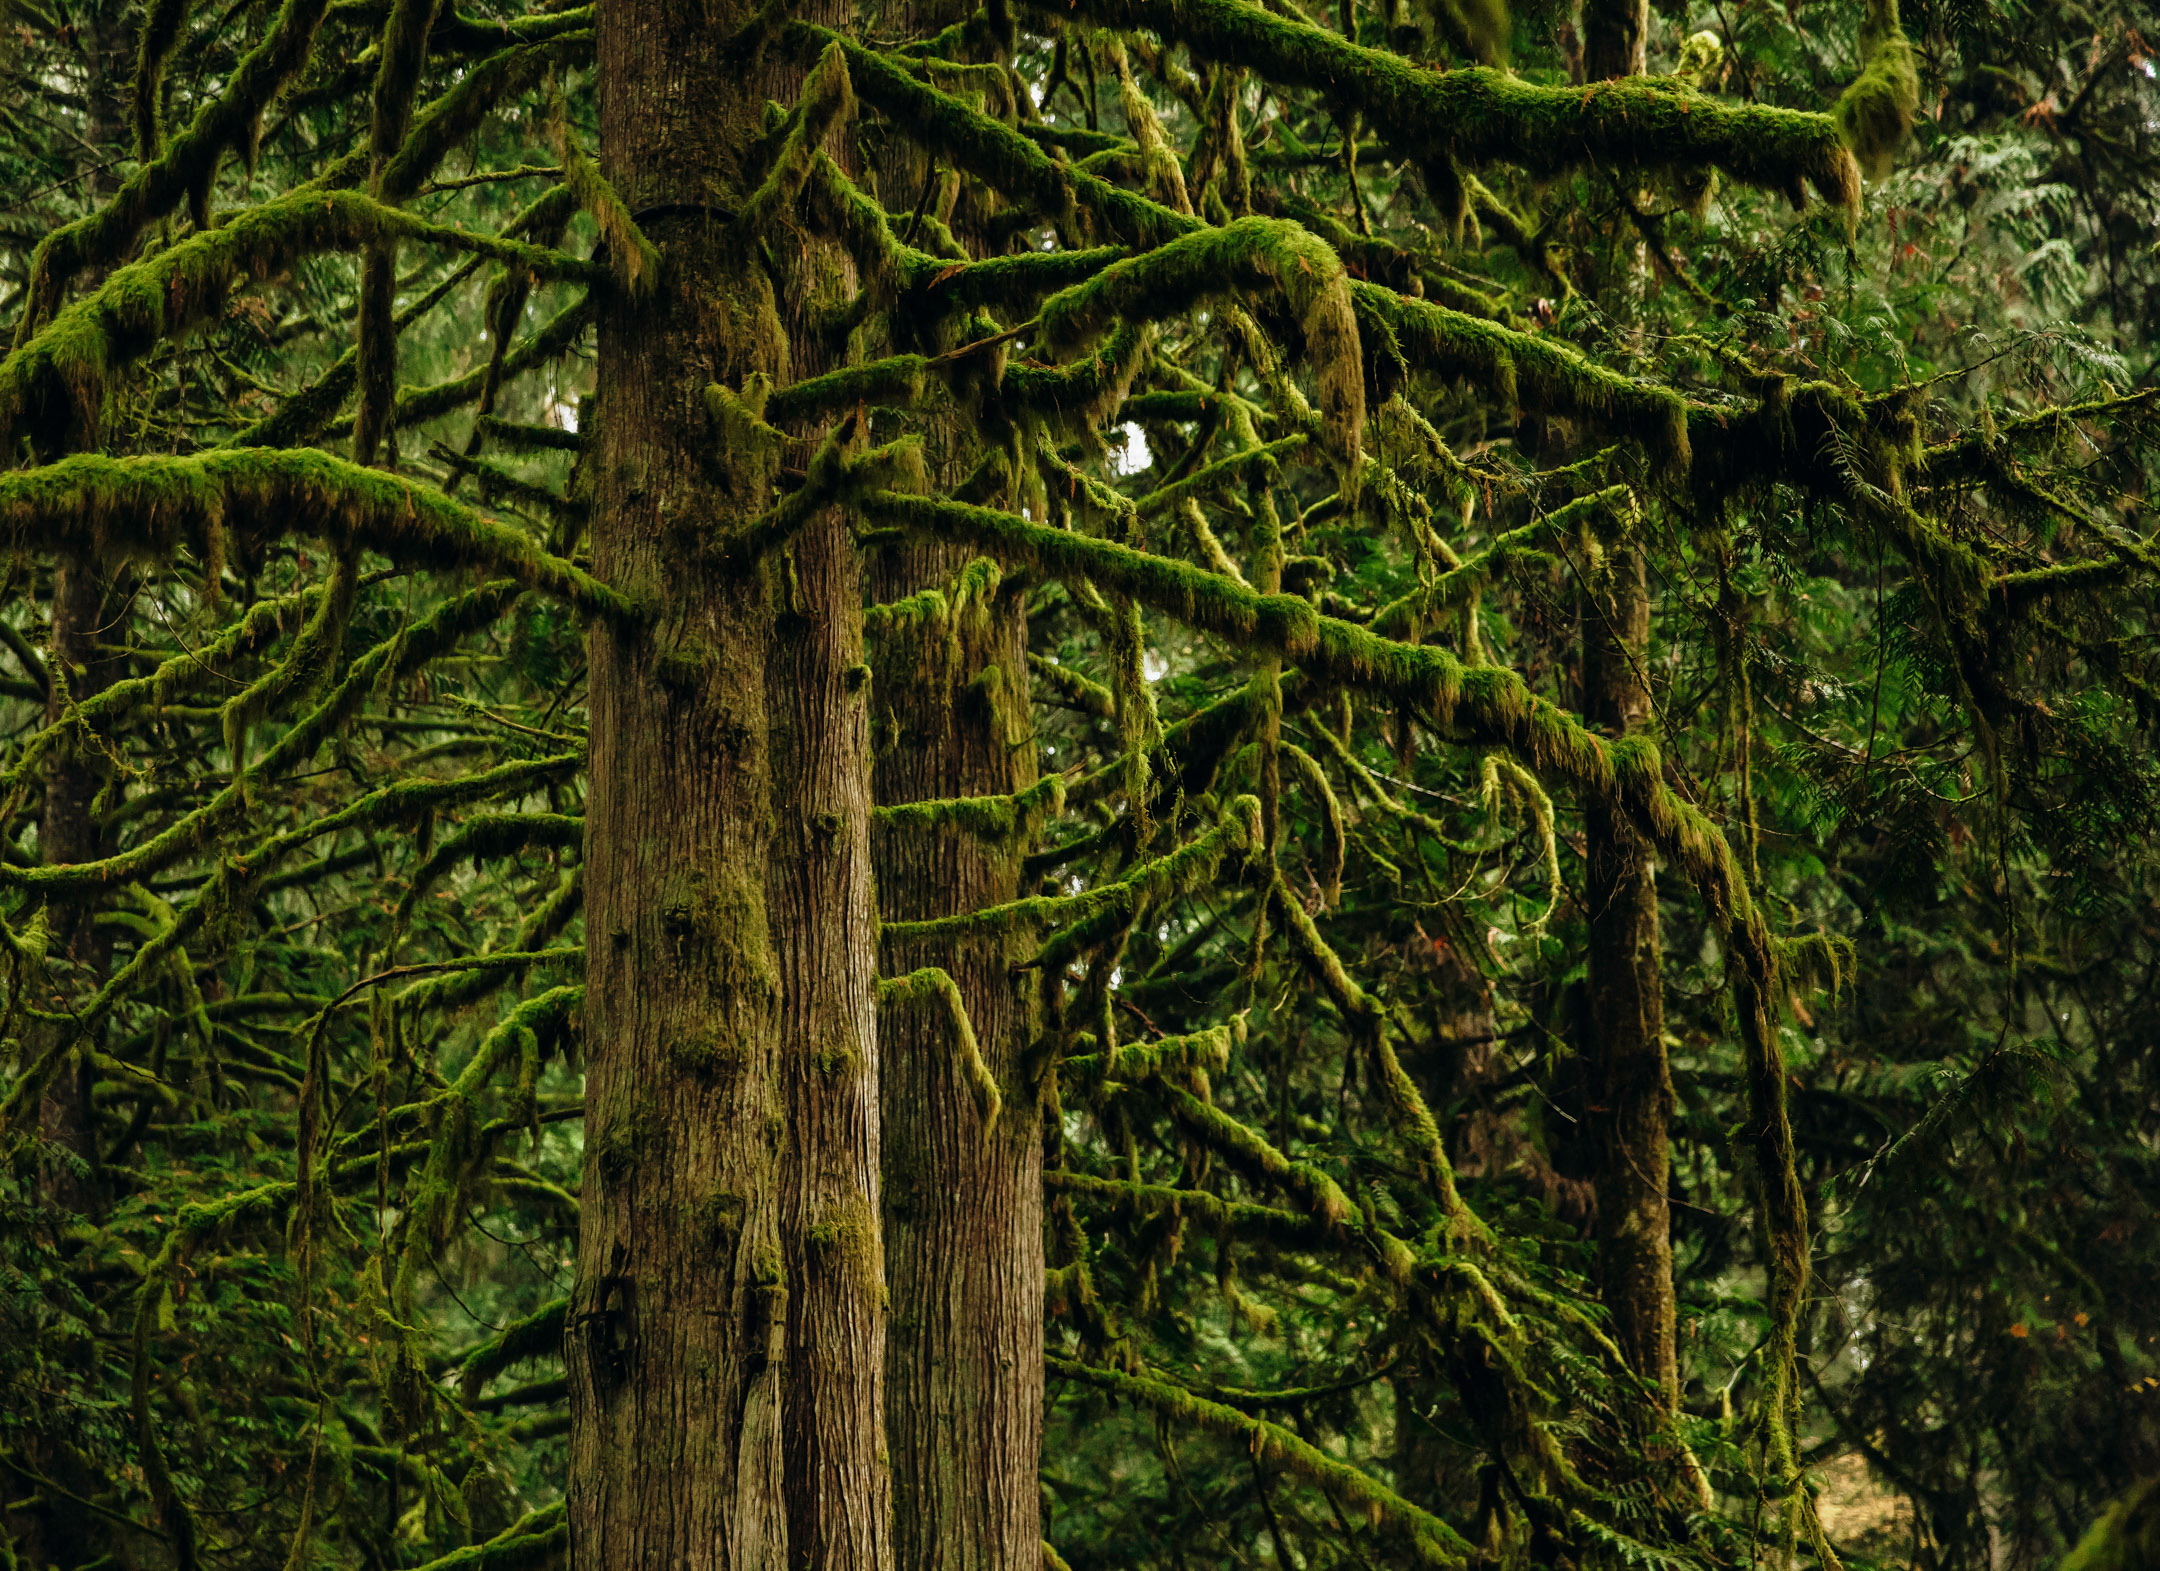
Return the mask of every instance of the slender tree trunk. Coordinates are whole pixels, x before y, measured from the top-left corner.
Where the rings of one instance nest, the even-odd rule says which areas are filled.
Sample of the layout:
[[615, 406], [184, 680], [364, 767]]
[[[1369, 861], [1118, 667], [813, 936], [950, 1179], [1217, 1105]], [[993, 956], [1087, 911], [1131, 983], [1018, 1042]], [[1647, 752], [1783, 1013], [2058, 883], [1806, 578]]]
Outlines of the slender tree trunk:
[[[1673, 1095], [1663, 1038], [1662, 957], [1654, 870], [1647, 845], [1622, 814], [1594, 804], [1586, 812], [1589, 921], [1588, 1077], [1602, 1282], [1619, 1343], [1639, 1373], [1676, 1405], [1678, 1390], [1668, 1202], [1669, 1134]], [[1644, 678], [1650, 625], [1644, 558], [1631, 548], [1613, 555], [1608, 583], [1585, 604], [1583, 665], [1587, 718], [1610, 734], [1623, 735], [1649, 719], [1649, 696]]]
[[[1030, 983], [1010, 974], [1020, 955], [1002, 935], [959, 943], [884, 944], [886, 975], [937, 965], [953, 976], [1003, 1100], [995, 1126], [985, 1131], [954, 1051], [953, 1027], [934, 1010], [897, 1011], [885, 1019], [885, 1174], [892, 1317], [888, 1355], [888, 1432], [894, 1472], [896, 1564], [903, 1571], [1009, 1571], [1042, 1563], [1038, 1480], [1043, 1406], [1041, 1129], [1034, 1086], [1024, 1061], [1037, 1027]], [[961, 658], [949, 665], [941, 631], [885, 642], [875, 679], [881, 742], [874, 780], [880, 804], [1012, 793], [1034, 783], [1037, 773], [1026, 686], [1025, 625], [1018, 597], [1003, 593], [960, 642]], [[892, 921], [935, 917], [1016, 898], [1024, 845], [993, 845], [956, 827], [884, 829], [874, 838], [881, 913]], [[882, 601], [951, 582], [972, 553], [925, 542], [885, 551], [871, 590]]]
[[[93, 565], [81, 558], [66, 558], [54, 568], [51, 609], [49, 721], [59, 722], [70, 708], [96, 696], [116, 679], [115, 662], [97, 656], [96, 646], [104, 615], [103, 584]], [[72, 736], [55, 749], [46, 772], [39, 830], [40, 857], [51, 866], [95, 861], [108, 852], [93, 809], [107, 774], [95, 745]], [[86, 1061], [55, 1076], [40, 1106], [40, 1124], [45, 1137], [76, 1152], [94, 1167], [99, 1156], [88, 1090], [91, 1071]], [[95, 924], [94, 902], [85, 894], [56, 901], [50, 912], [49, 954], [63, 960], [93, 987], [106, 969], [113, 948], [109, 935]], [[85, 1194], [82, 1184], [64, 1180], [55, 1195], [65, 1203], [82, 1204]]]
[[[887, 1436], [892, 1463], [897, 1571], [1034, 1571], [1042, 1562], [1039, 1480], [1044, 1391], [1042, 1358], [1044, 1271], [1041, 1128], [1037, 1093], [1025, 1061], [1038, 1030], [1034, 982], [1013, 977], [1014, 941], [1000, 937], [970, 942], [882, 946], [882, 969], [889, 977], [936, 965], [952, 976], [1002, 1100], [996, 1123], [985, 1132], [943, 1015], [916, 1007], [889, 1013], [882, 1022], [885, 1205], [891, 1309], [887, 1362]], [[1028, 701], [1024, 601], [1009, 591], [963, 617], [951, 646], [940, 629], [897, 632], [882, 641], [874, 675], [875, 795], [880, 804], [1011, 794], [1035, 783], [1038, 769]], [[881, 914], [892, 921], [936, 916], [1008, 901], [1018, 896], [1025, 844], [993, 845], [955, 828], [877, 831], [873, 844]], [[881, 603], [952, 584], [974, 553], [948, 544], [917, 541], [887, 547], [874, 558], [868, 593]], [[977, 454], [971, 423], [953, 408], [926, 432], [938, 489], [957, 487]], [[921, 151], [905, 141], [886, 149], [880, 174], [891, 201], [926, 201], [939, 170]], [[961, 0], [900, 0], [885, 16], [902, 37], [928, 37], [969, 14]], [[960, 242], [980, 252], [985, 192], [944, 215]]]
[[[1619, 1341], [1639, 1373], [1662, 1392], [1668, 1408], [1679, 1400], [1667, 1190], [1672, 1090], [1663, 1039], [1662, 958], [1654, 871], [1648, 848], [1624, 815], [1594, 806], [1586, 813], [1589, 915], [1588, 1094], [1603, 1285]], [[1586, 719], [1609, 734], [1622, 737], [1651, 717], [1646, 677], [1649, 607], [1644, 557], [1633, 548], [1614, 553], [1606, 586], [1585, 607], [1583, 662]], [[1649, 0], [1584, 0], [1585, 71], [1592, 81], [1639, 74], [1646, 70]]]
[[[761, 456], [718, 441], [700, 402], [705, 384], [817, 369], [816, 345], [788, 329], [757, 248], [729, 234], [724, 216], [676, 210], [648, 227], [667, 261], [656, 295], [641, 304], [618, 298], [602, 316], [593, 555], [598, 573], [654, 609], [648, 630], [595, 629], [591, 653], [591, 781], [587, 836], [587, 1125], [579, 1267], [565, 1349], [573, 1389], [569, 1508], [580, 1571], [881, 1567], [891, 1562], [889, 1493], [882, 1434], [884, 1299], [878, 1163], [878, 1074], [858, 558], [840, 518], [828, 513], [754, 566], [721, 567], [698, 547], [770, 500]], [[671, 202], [735, 210], [758, 172], [744, 167], [765, 98], [794, 91], [722, 53], [753, 7], [616, 0], [598, 18], [603, 171], [632, 211]]]
[[[79, 1434], [67, 1415], [59, 1414], [48, 1428], [29, 1430], [23, 1447], [35, 1469], [62, 1485], [62, 1492], [31, 1491], [35, 1506], [6, 1524], [30, 1562], [71, 1568], [97, 1558], [102, 1535], [97, 1521], [82, 1502], [96, 1493], [100, 1483], [75, 1446]], [[38, 1136], [88, 1165], [85, 1171], [60, 1158], [44, 1163], [41, 1189], [55, 1220], [100, 1208], [98, 1166], [101, 1155], [91, 1092], [93, 1072], [86, 1053], [63, 1066], [47, 1085], [38, 1106]], [[104, 600], [100, 576], [83, 559], [69, 557], [55, 567], [52, 588], [48, 720], [60, 720], [69, 702], [80, 703], [111, 684], [115, 663], [95, 656]], [[71, 737], [54, 750], [46, 768], [38, 843], [43, 861], [52, 865], [95, 861], [109, 850], [92, 808], [106, 777], [101, 753]], [[51, 905], [47, 986], [64, 998], [85, 996], [99, 984], [110, 965], [112, 937], [95, 924], [95, 902], [84, 892]], [[73, 1026], [59, 1023], [39, 1029], [73, 1037]], [[54, 997], [35, 998], [40, 1008], [54, 1009]]]

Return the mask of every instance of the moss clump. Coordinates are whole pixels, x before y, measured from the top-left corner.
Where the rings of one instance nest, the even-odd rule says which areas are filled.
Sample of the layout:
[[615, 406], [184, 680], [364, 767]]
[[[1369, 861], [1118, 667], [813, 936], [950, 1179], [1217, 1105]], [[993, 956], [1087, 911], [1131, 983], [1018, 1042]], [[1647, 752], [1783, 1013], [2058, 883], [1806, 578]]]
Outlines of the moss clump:
[[806, 1230], [805, 1241], [812, 1259], [840, 1269], [844, 1279], [862, 1301], [884, 1305], [886, 1298], [882, 1232], [875, 1212], [866, 1196], [851, 1194], [826, 1206], [815, 1222]]
[[1888, 173], [1893, 155], [1910, 131], [1919, 102], [1919, 82], [1915, 55], [1901, 25], [1897, 0], [1870, 0], [1860, 36], [1862, 72], [1840, 97], [1834, 111], [1838, 128], [1869, 178], [1878, 180]]
[[707, 1024], [669, 1038], [665, 1049], [668, 1060], [678, 1068], [706, 1079], [718, 1079], [738, 1072], [749, 1059], [744, 1043], [738, 1035], [718, 1024]]

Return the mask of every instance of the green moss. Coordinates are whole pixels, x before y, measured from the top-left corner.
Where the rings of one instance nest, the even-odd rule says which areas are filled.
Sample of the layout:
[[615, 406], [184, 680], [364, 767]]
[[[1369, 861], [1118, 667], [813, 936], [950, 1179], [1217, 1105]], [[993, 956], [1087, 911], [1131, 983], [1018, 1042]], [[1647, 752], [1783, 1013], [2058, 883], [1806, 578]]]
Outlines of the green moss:
[[1276, 86], [1313, 89], [1340, 112], [1359, 112], [1400, 155], [1428, 164], [1450, 158], [1474, 167], [1502, 161], [1538, 175], [1558, 174], [1591, 160], [1604, 167], [1643, 169], [1710, 166], [1745, 184], [1790, 191], [1810, 182], [1832, 204], [1850, 207], [1858, 198], [1852, 163], [1830, 116], [1719, 101], [1671, 79], [1639, 78], [1575, 88], [1542, 87], [1489, 67], [1435, 72], [1393, 53], [1361, 46], [1329, 31], [1238, 0], [1076, 0], [1076, 14], [1101, 26], [1151, 29], [1201, 56], [1249, 68]]
[[1036, 836], [1042, 821], [1063, 810], [1065, 779], [1054, 774], [1015, 794], [951, 799], [935, 799], [877, 807], [872, 820], [879, 829], [910, 833], [931, 832], [951, 828], [999, 849], [1009, 849]]
[[86, 452], [49, 466], [0, 474], [0, 518], [17, 538], [43, 549], [92, 547], [101, 560], [165, 561], [184, 545], [200, 551], [212, 530], [222, 528], [252, 541], [276, 538], [297, 521], [336, 546], [368, 549], [409, 565], [496, 568], [588, 611], [636, 624], [640, 616], [627, 600], [573, 565], [546, 553], [526, 534], [454, 501], [431, 487], [342, 460], [318, 450], [217, 449], [186, 457], [113, 458]]
[[1394, 1530], [1418, 1564], [1440, 1567], [1462, 1567], [1472, 1558], [1472, 1548], [1447, 1523], [1387, 1488], [1363, 1470], [1327, 1455], [1286, 1428], [1221, 1403], [1201, 1398], [1161, 1376], [1133, 1374], [1053, 1355], [1045, 1359], [1053, 1375], [1080, 1380], [1160, 1413], [1166, 1418], [1206, 1429], [1314, 1484], [1330, 1497], [1364, 1509]]
[[883, 1306], [886, 1300], [882, 1231], [875, 1211], [867, 1197], [852, 1194], [829, 1204], [806, 1231], [805, 1238], [812, 1258], [837, 1269], [861, 1302]]
[[106, 381], [117, 369], [219, 315], [234, 284], [284, 270], [302, 257], [329, 251], [353, 251], [395, 239], [440, 245], [517, 264], [543, 277], [591, 280], [598, 275], [592, 265], [546, 248], [458, 229], [383, 205], [355, 191], [306, 192], [248, 207], [222, 227], [199, 233], [144, 260], [114, 271], [94, 293], [66, 309], [0, 365], [0, 440], [30, 424], [54, 431], [71, 414], [96, 427]]
[[146, 17], [135, 89], [135, 117], [143, 159], [112, 198], [95, 212], [47, 235], [38, 245], [30, 265], [31, 288], [22, 312], [19, 345], [40, 323], [80, 269], [111, 264], [124, 256], [144, 228], [172, 212], [183, 200], [192, 199], [199, 228], [206, 218], [207, 195], [218, 165], [231, 150], [250, 148], [265, 108], [305, 64], [329, 0], [286, 0], [260, 43], [242, 56], [218, 94], [210, 96], [183, 134], [159, 157], [154, 95], [183, 9], [167, 1]]
[[1141, 1085], [1166, 1075], [1201, 1074], [1226, 1068], [1233, 1047], [1245, 1039], [1247, 1018], [1242, 1013], [1225, 1024], [1193, 1032], [1064, 1059], [1059, 1066], [1061, 1076], [1092, 1101], [1128, 1085]]
[[1320, 390], [1324, 434], [1345, 474], [1354, 474], [1363, 442], [1365, 384], [1357, 322], [1342, 261], [1326, 243], [1295, 224], [1282, 220], [1250, 218], [1189, 234], [1104, 269], [1098, 276], [1046, 300], [1039, 316], [1048, 346], [1062, 351], [1090, 341], [1114, 321], [1134, 321], [1180, 314], [1201, 301], [1233, 293], [1259, 298], [1280, 297], [1299, 327], [1304, 356], [1314, 369]]
[[[922, 968], [898, 978], [878, 980], [877, 997], [881, 1006], [918, 1007], [927, 1003], [942, 1011], [951, 1034], [954, 1055], [976, 1107], [982, 1129], [986, 1132], [995, 1126], [1002, 1108], [1002, 1092], [983, 1055], [959, 987], [947, 972], [935, 966]], [[892, 923], [884, 931], [893, 932]]]
[[619, 1182], [653, 1150], [659, 1137], [659, 1124], [651, 1107], [641, 1102], [607, 1117], [599, 1130], [591, 1135], [599, 1171], [606, 1181]]
[[662, 265], [659, 251], [636, 224], [623, 202], [592, 160], [579, 147], [564, 118], [562, 99], [556, 98], [549, 125], [549, 138], [562, 161], [567, 188], [596, 223], [611, 271], [625, 293], [634, 300], [649, 296], [657, 286]]
[[670, 1062], [681, 1069], [707, 1079], [719, 1079], [738, 1073], [749, 1059], [745, 1043], [735, 1032], [717, 1024], [706, 1024], [668, 1038], [665, 1051]]
[[827, 46], [805, 79], [789, 132], [763, 181], [743, 205], [736, 223], [743, 234], [760, 237], [795, 203], [834, 124], [853, 115], [855, 106], [847, 52], [836, 43]]
[[1888, 172], [1893, 155], [1909, 133], [1917, 110], [1920, 90], [1915, 55], [1901, 25], [1897, 0], [1869, 0], [1860, 40], [1863, 71], [1840, 97], [1834, 110], [1837, 126], [1870, 179], [1880, 179]]

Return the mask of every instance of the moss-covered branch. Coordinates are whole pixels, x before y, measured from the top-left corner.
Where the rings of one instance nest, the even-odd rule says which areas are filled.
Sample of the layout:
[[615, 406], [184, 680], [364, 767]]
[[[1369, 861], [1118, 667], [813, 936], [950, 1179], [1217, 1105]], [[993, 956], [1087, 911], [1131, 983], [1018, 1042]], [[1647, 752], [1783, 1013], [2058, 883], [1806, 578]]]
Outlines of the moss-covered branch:
[[1673, 79], [1636, 78], [1575, 88], [1539, 87], [1505, 71], [1480, 67], [1435, 72], [1399, 55], [1358, 45], [1332, 32], [1270, 12], [1245, 0], [1077, 0], [1058, 17], [1077, 15], [1103, 26], [1150, 29], [1204, 57], [1246, 67], [1275, 86], [1314, 89], [1339, 111], [1358, 111], [1400, 155], [1423, 162], [1510, 163], [1542, 176], [1585, 165], [1638, 170], [1711, 167], [1744, 184], [1798, 192], [1805, 181], [1834, 205], [1851, 208], [1859, 201], [1857, 170], [1832, 117], [1757, 104], [1735, 105], [1704, 95]]
[[83, 453], [48, 466], [0, 474], [0, 519], [21, 542], [50, 550], [89, 551], [100, 560], [168, 560], [184, 545], [208, 556], [211, 539], [229, 532], [257, 540], [275, 538], [298, 524], [334, 544], [375, 551], [402, 564], [499, 569], [590, 614], [634, 622], [638, 613], [628, 600], [571, 564], [548, 554], [522, 532], [474, 511], [430, 488], [313, 450], [218, 449], [188, 457], [116, 458]]
[[[1241, 646], [1279, 654], [1325, 682], [1384, 694], [1468, 743], [1507, 749], [1526, 767], [1583, 800], [1604, 800], [1627, 814], [1664, 858], [1694, 884], [1729, 943], [1753, 1104], [1749, 1130], [1762, 1171], [1778, 1180], [1759, 1189], [1773, 1264], [1771, 1293], [1780, 1393], [1792, 1388], [1799, 1310], [1808, 1274], [1807, 1208], [1794, 1174], [1792, 1137], [1785, 1101], [1785, 1072], [1772, 1001], [1781, 997], [1773, 938], [1727, 839], [1703, 813], [1665, 784], [1659, 750], [1646, 736], [1608, 743], [1534, 691], [1515, 672], [1494, 666], [1469, 668], [1443, 649], [1398, 643], [1318, 613], [1303, 598], [1260, 594], [1187, 564], [983, 508], [929, 498], [870, 492], [857, 503], [872, 520], [939, 538], [963, 540], [1061, 575], [1085, 577]], [[1772, 1418], [1791, 1437], [1782, 1395]]]
[[1395, 1529], [1420, 1564], [1443, 1567], [1463, 1566], [1471, 1559], [1472, 1546], [1442, 1520], [1400, 1496], [1361, 1469], [1332, 1458], [1282, 1426], [1201, 1397], [1160, 1377], [1130, 1374], [1051, 1354], [1045, 1360], [1053, 1376], [1080, 1380], [1170, 1418], [1215, 1433], [1256, 1455], [1277, 1463], [1336, 1496], [1355, 1503]]
[[228, 152], [245, 148], [255, 135], [265, 109], [306, 62], [329, 0], [286, 0], [262, 42], [242, 58], [218, 93], [211, 95], [188, 128], [162, 156], [152, 156], [148, 144], [155, 140], [154, 96], [160, 71], [154, 53], [146, 46], [140, 66], [136, 111], [139, 134], [146, 130], [145, 160], [100, 210], [50, 233], [39, 244], [30, 263], [30, 293], [21, 316], [18, 343], [26, 339], [52, 310], [72, 278], [85, 268], [108, 265], [125, 255], [142, 229], [172, 212], [184, 200], [193, 200], [199, 225], [220, 163]]
[[1365, 411], [1365, 386], [1358, 326], [1343, 265], [1333, 248], [1298, 225], [1284, 220], [1246, 217], [1219, 228], [1204, 228], [1104, 269], [1098, 276], [1046, 300], [1041, 311], [1042, 331], [1051, 349], [1066, 350], [1093, 339], [1114, 320], [1147, 320], [1182, 313], [1200, 301], [1228, 293], [1280, 299], [1297, 325], [1305, 360], [1313, 367], [1319, 388], [1323, 428], [1346, 475], [1354, 475], [1360, 454]]
[[223, 311], [228, 292], [241, 283], [280, 271], [300, 258], [328, 251], [354, 251], [388, 238], [411, 239], [515, 263], [547, 278], [605, 279], [604, 270], [553, 250], [426, 220], [348, 190], [292, 195], [248, 209], [230, 222], [113, 273], [95, 293], [60, 312], [52, 322], [0, 363], [0, 442], [25, 428], [51, 439], [77, 417], [94, 429], [100, 415], [104, 384], [112, 371]]

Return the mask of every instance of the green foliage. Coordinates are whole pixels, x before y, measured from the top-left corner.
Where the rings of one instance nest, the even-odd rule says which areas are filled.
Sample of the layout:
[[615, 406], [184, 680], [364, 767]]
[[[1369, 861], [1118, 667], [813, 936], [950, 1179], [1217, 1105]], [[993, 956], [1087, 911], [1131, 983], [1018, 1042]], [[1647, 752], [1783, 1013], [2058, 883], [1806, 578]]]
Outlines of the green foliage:
[[[883, 928], [996, 953], [1032, 1032], [1016, 1075], [993, 1076], [953, 966], [881, 981], [880, 1008], [932, 1010], [983, 1140], [1037, 1100], [1045, 1113], [1046, 1565], [1643, 1567], [2142, 1565], [2159, 1454], [2155, 954], [2155, 206], [2150, 7], [1670, 5], [1651, 11], [1647, 76], [1585, 83], [1566, 7], [1113, 0], [826, 27], [769, 13], [735, 40], [743, 68], [782, 82], [731, 212], [630, 214], [598, 157], [589, 7], [81, 2], [8, 6], [0, 68], [0, 516], [13, 549], [0, 606], [0, 1556], [19, 1566], [524, 1569], [567, 1562], [565, 1331], [585, 1171], [635, 1158], [666, 1109], [588, 1153], [582, 1102], [584, 919], [586, 625], [645, 619], [583, 539], [600, 464], [676, 506], [589, 400], [594, 321], [628, 333], [656, 290], [748, 288], [816, 352], [780, 383], [700, 363], [654, 394], [700, 408], [741, 493], [724, 516], [674, 517], [667, 566], [789, 603], [797, 531], [839, 509], [871, 568], [899, 543], [965, 545], [935, 581], [861, 610], [873, 735], [919, 746], [875, 701], [922, 660], [994, 747], [1035, 750], [1029, 790], [878, 807], [876, 827], [933, 865], [1019, 868], [1021, 898]], [[1585, 1018], [1591, 816], [1620, 814], [1657, 858], [1681, 1405], [1667, 1412], [1615, 1345], [1592, 1179], [1610, 1129]], [[1580, 635], [1622, 546], [1649, 563], [1644, 722], [1623, 738], [1587, 718]], [[724, 994], [772, 990], [760, 902], [683, 880], [668, 911], [737, 933]], [[873, 1304], [880, 1218], [842, 1209], [804, 1222]], [[726, 995], [668, 1049], [717, 1085], [734, 1071]], [[652, 627], [654, 681], [682, 693], [727, 651]], [[675, 238], [695, 223], [737, 273], [685, 279]], [[809, 1073], [868, 1073], [855, 1044], [807, 1048]], [[740, 1197], [717, 1195], [681, 1225], [739, 1227]]]

